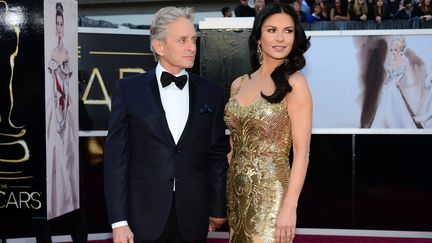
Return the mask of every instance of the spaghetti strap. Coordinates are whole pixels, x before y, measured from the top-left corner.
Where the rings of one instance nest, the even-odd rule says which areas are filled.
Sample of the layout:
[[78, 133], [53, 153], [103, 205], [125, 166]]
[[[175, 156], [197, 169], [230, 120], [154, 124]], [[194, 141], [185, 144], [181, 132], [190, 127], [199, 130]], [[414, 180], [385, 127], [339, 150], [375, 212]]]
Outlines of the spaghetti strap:
[[242, 76], [241, 75], [240, 82], [240, 83], [232, 95], [233, 96], [237, 94], [240, 89], [243, 85], [245, 80], [249, 78], [249, 76], [250, 75], [246, 74]]

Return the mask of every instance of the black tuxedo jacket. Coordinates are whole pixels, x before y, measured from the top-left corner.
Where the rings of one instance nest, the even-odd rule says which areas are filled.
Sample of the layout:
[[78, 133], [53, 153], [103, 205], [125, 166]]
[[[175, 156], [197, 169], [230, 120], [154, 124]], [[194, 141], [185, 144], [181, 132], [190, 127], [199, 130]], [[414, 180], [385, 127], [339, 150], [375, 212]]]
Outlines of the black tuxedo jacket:
[[[112, 110], [110, 115], [108, 135], [105, 142], [104, 160], [105, 194], [110, 224], [127, 219], [136, 239], [155, 240], [161, 235], [167, 220], [174, 195], [175, 196], [179, 227], [184, 240], [206, 239], [209, 217], [226, 217], [226, 196], [225, 192], [227, 161], [226, 155], [229, 150], [228, 138], [225, 134], [225, 125], [223, 119], [225, 100], [222, 89], [219, 85], [189, 72], [188, 82], [189, 94], [189, 116], [181, 137], [176, 145], [168, 127], [161, 101], [154, 68], [146, 73], [123, 79], [116, 83], [112, 99]], [[173, 193], [174, 178], [176, 178], [175, 193]]]

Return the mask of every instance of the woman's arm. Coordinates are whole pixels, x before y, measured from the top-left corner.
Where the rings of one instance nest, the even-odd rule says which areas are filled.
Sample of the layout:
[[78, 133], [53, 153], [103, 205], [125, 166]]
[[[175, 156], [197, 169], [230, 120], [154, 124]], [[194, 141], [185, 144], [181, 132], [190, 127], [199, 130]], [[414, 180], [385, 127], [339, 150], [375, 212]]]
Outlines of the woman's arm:
[[290, 77], [289, 82], [293, 88], [292, 92], [287, 95], [285, 100], [288, 110], [288, 114], [291, 121], [293, 145], [293, 159], [288, 188], [278, 219], [277, 224], [276, 237], [282, 239], [286, 231], [291, 233], [290, 243], [293, 240], [295, 232], [296, 222], [296, 212], [298, 200], [305, 180], [309, 159], [309, 150], [312, 125], [312, 99], [307, 82], [303, 75], [298, 72]]
[[345, 21], [350, 21], [350, 15], [348, 11], [347, 10], [346, 15], [343, 15], [339, 16], [340, 20]]
[[331, 21], [337, 21], [338, 20], [335, 15], [335, 8], [333, 8], [335, 7], [331, 8], [330, 13], [330, 17]]

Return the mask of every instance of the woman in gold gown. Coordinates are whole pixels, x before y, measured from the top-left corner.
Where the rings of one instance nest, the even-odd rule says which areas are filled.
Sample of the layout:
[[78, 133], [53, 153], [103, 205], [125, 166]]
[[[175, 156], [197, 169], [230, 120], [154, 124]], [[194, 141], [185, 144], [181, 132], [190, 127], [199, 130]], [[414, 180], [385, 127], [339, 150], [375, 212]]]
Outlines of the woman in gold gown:
[[[230, 228], [230, 243], [262, 242], [292, 242], [295, 234], [297, 202], [305, 179], [308, 163], [312, 118], [312, 101], [306, 78], [298, 71], [305, 66], [304, 54], [309, 46], [309, 41], [294, 10], [290, 6], [283, 4], [269, 4], [257, 15], [249, 40], [249, 44], [253, 73], [241, 76], [232, 83], [231, 96], [225, 108], [225, 120], [231, 133], [232, 148], [228, 173], [227, 188], [228, 221]], [[293, 161], [290, 167], [289, 156], [292, 145], [293, 151]]]

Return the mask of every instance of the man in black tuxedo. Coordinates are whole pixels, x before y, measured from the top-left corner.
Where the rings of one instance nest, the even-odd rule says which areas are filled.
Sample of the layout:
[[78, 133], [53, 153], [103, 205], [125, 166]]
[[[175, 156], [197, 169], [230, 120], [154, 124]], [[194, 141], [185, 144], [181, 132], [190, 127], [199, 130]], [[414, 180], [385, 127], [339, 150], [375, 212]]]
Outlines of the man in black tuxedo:
[[105, 191], [109, 220], [112, 225], [114, 242], [206, 242], [207, 234], [225, 222], [226, 214], [225, 190], [227, 163], [229, 144], [223, 119], [224, 99], [222, 87], [184, 69], [193, 67], [196, 50], [196, 34], [192, 21], [192, 8], [165, 7], [156, 13], [151, 24], [150, 34], [151, 46], [158, 63], [156, 68], [135, 76], [119, 80], [116, 84], [112, 99], [112, 110], [110, 115], [108, 136], [105, 143]]

